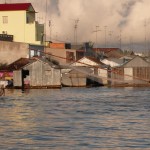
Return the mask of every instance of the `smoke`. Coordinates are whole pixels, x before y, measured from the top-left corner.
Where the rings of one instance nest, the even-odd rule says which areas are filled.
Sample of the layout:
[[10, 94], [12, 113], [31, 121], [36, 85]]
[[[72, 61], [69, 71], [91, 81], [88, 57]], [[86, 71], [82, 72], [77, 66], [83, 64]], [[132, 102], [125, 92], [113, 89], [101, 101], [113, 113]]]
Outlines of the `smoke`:
[[140, 2], [142, 0], [137, 0], [129, 1], [131, 0], [128, 0], [124, 1], [121, 3], [121, 7], [120, 8], [122, 9], [118, 10], [119, 15], [123, 16], [122, 17], [122, 20], [121, 18], [120, 22], [118, 26], [121, 28], [127, 25], [128, 21], [128, 16], [130, 16], [130, 13], [131, 15], [133, 9], [137, 2]]
[[[82, 42], [91, 41], [96, 42], [96, 32], [92, 32], [96, 30], [96, 26], [98, 26], [97, 37], [97, 43], [99, 43], [99, 46], [103, 47], [106, 42], [110, 46], [119, 46], [120, 41], [124, 44], [131, 44], [131, 38], [133, 43], [138, 45], [141, 44], [145, 45], [145, 43], [149, 44], [150, 34], [150, 14], [149, 12], [150, 0], [108, 0], [110, 1], [102, 0], [44, 0], [24, 0], [24, 2], [31, 2], [33, 6], [37, 12], [37, 20], [41, 23], [45, 23], [46, 20], [47, 41], [51, 36], [53, 40], [69, 42], [75, 42], [75, 35], [78, 42]], [[20, 0], [6, 0], [9, 2], [20, 2]], [[49, 20], [52, 23], [49, 27]], [[47, 1], [47, 6], [45, 5]], [[51, 32], [49, 31], [51, 27]]]

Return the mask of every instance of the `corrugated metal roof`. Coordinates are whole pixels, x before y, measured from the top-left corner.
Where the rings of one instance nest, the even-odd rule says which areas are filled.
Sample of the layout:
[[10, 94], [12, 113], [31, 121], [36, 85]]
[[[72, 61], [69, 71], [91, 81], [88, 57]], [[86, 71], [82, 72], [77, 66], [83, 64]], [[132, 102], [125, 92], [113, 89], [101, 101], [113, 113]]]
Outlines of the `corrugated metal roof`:
[[56, 69], [60, 69], [60, 66], [58, 65], [52, 64], [54, 63], [50, 61], [45, 58], [39, 57], [31, 57], [33, 58], [29, 59], [29, 62], [22, 67], [26, 67], [30, 65], [36, 61], [41, 61], [42, 63], [46, 63], [51, 66], [51, 67]]
[[[28, 10], [30, 6], [33, 8], [32, 5], [31, 3], [13, 3], [9, 4], [0, 4], [0, 11], [9, 11], [22, 10]], [[34, 10], [35, 9], [33, 9], [33, 10]]]
[[150, 63], [148, 62], [143, 58], [139, 56], [135, 56], [135, 57], [122, 65], [122, 67], [150, 67]]

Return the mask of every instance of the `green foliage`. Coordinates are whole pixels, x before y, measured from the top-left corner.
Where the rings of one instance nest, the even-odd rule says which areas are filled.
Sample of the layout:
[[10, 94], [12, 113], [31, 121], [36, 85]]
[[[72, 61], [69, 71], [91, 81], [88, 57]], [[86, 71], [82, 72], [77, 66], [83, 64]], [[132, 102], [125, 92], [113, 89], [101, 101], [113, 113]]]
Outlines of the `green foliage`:
[[89, 41], [89, 44], [90, 48], [93, 48], [94, 44], [93, 42]]

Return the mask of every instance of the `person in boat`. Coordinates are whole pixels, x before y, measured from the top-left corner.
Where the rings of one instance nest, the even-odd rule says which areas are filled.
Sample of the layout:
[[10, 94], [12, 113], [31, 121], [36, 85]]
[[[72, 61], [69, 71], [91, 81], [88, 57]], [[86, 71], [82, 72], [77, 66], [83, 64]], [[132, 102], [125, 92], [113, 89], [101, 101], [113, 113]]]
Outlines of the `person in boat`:
[[0, 96], [5, 96], [5, 89], [3, 84], [0, 88]]

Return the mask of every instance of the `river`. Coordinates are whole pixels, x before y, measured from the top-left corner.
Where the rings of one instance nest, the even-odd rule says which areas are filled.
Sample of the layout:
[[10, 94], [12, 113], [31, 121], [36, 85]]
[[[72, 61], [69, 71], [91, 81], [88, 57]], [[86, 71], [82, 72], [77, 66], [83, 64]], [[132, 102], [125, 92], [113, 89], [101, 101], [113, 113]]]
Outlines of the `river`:
[[19, 90], [6, 90], [6, 95], [0, 98], [0, 150], [150, 150], [150, 88], [118, 88], [98, 87], [96, 88], [73, 88], [51, 89], [37, 89], [28, 90], [23, 93]]

